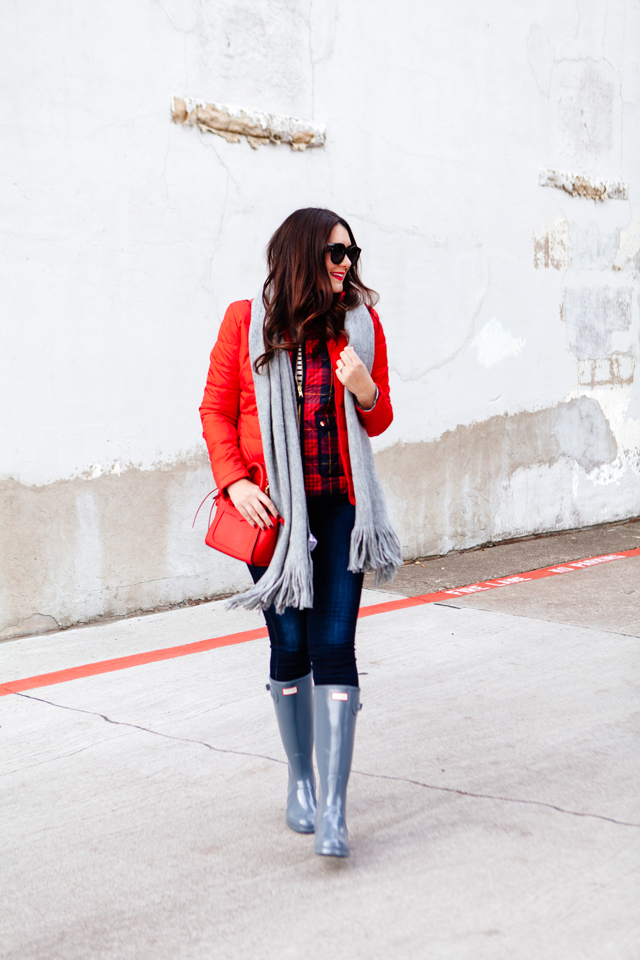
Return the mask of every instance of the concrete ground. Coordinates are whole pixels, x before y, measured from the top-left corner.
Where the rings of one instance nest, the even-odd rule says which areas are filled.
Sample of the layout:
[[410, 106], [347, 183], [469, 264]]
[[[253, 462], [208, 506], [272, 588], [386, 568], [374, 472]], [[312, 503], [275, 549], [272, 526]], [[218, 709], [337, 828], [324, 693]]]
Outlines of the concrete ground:
[[[284, 822], [286, 772], [266, 683], [269, 642], [260, 639], [0, 697], [0, 784], [2, 811], [0, 875], [0, 956], [9, 960], [199, 960], [249, 958], [444, 960], [636, 960], [640, 954], [640, 812], [637, 719], [640, 556], [440, 603], [374, 613], [358, 623], [358, 656], [364, 705], [359, 719], [349, 799], [350, 860], [315, 858], [312, 837], [293, 834]], [[260, 627], [258, 615], [226, 611], [218, 602], [171, 612], [0, 644], [1, 680], [6, 681]], [[606, 535], [575, 555], [551, 558], [549, 563], [638, 547]], [[460, 584], [520, 572], [501, 559], [498, 572], [488, 573], [481, 553]], [[398, 593], [367, 594], [365, 605], [398, 598]]]
[[[637, 549], [640, 545], [640, 518], [558, 533], [531, 537], [458, 552], [454, 551], [443, 557], [429, 557], [410, 562], [400, 569], [394, 581], [387, 589], [406, 596], [412, 596], [434, 592], [467, 584], [510, 575], [557, 564], [621, 550]], [[373, 587], [373, 576], [366, 575], [365, 587]]]

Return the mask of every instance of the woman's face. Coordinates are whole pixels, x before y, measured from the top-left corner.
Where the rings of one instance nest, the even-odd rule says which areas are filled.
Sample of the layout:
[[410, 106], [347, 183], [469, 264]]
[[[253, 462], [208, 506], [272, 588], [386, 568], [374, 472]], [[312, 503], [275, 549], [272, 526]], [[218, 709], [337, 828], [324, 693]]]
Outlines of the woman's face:
[[[351, 265], [349, 258], [345, 255], [342, 262], [337, 265], [332, 262], [330, 252], [326, 250], [325, 255], [325, 261], [326, 269], [330, 279], [333, 293], [338, 294], [343, 292], [343, 286], [344, 278]], [[343, 243], [346, 247], [350, 246], [352, 241], [346, 228], [341, 224], [336, 224], [332, 230], [328, 243]]]

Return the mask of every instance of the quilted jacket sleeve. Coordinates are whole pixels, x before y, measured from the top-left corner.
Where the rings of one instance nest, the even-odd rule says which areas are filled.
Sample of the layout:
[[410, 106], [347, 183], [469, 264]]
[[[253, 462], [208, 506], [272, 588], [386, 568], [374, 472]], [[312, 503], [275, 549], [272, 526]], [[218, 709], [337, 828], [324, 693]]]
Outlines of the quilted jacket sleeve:
[[381, 434], [389, 427], [394, 417], [390, 397], [386, 339], [378, 315], [373, 308], [368, 308], [373, 319], [375, 334], [375, 354], [371, 375], [379, 391], [378, 398], [373, 408], [368, 411], [363, 411], [356, 405], [358, 416], [369, 436], [376, 436]]
[[210, 365], [202, 403], [200, 409], [204, 437], [208, 450], [215, 480], [219, 490], [225, 490], [231, 483], [249, 476], [239, 448], [237, 428], [240, 406], [240, 306], [234, 303], [226, 311], [217, 339], [210, 356]]

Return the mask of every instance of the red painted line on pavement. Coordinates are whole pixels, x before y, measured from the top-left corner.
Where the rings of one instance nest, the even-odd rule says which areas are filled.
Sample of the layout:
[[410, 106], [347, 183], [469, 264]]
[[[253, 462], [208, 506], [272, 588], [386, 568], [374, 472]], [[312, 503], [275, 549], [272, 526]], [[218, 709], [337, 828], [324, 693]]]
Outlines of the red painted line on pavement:
[[443, 591], [437, 594], [424, 595], [420, 599], [428, 603], [460, 596], [464, 596], [515, 584], [556, 576], [613, 561], [636, 556], [640, 556], [640, 547], [632, 550], [618, 552], [550, 566], [518, 575], [490, 580], [454, 589]]
[[269, 636], [266, 627], [247, 631], [179, 646], [161, 649], [109, 660], [91, 663], [46, 674], [0, 684], [0, 696], [64, 682], [71, 680], [120, 670], [135, 666], [146, 664], [188, 655], [230, 645], [238, 644]]
[[636, 549], [614, 553], [556, 565], [513, 576], [495, 579], [429, 594], [421, 595], [362, 608], [359, 613], [360, 617], [402, 609], [421, 604], [426, 604], [443, 601], [455, 597], [469, 595], [519, 583], [555, 576], [612, 561], [640, 555], [640, 547]]
[[[14, 693], [124, 669], [131, 667], [165, 660], [267, 637], [268, 633], [266, 627], [173, 647], [87, 664], [50, 673], [0, 684], [0, 697]], [[619, 552], [556, 565], [509, 577], [499, 578], [444, 591], [385, 602], [361, 608], [358, 614], [359, 618], [380, 614], [482, 592], [502, 587], [555, 576], [609, 562], [640, 555], [640, 548]]]
[[394, 601], [390, 601], [365, 607], [361, 607], [358, 614], [358, 618], [361, 618], [416, 606], [423, 605], [426, 601], [421, 597], [410, 597], [408, 598], [402, 598]]

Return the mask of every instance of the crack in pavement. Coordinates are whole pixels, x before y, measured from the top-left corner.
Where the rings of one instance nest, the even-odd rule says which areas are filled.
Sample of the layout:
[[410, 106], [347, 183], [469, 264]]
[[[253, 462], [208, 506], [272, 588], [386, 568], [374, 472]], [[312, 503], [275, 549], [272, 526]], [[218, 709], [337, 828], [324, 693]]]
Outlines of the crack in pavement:
[[[470, 798], [495, 800], [500, 802], [543, 807], [563, 814], [581, 818], [596, 819], [622, 826], [640, 828], [640, 823], [621, 821], [611, 817], [594, 813], [570, 810], [545, 801], [507, 797], [498, 795], [478, 793], [457, 788], [435, 785], [407, 777], [371, 773], [356, 769], [352, 769], [353, 774], [373, 779], [384, 780], [410, 784], [438, 792], [448, 793]], [[22, 693], [18, 693], [13, 695], [73, 712], [78, 712], [103, 719], [107, 723], [131, 728], [170, 740], [204, 746], [214, 752], [263, 759], [280, 764], [287, 765], [287, 761], [257, 753], [217, 747], [200, 740], [166, 734], [134, 723], [114, 720], [101, 713], [59, 704], [45, 699]]]
[[352, 770], [352, 772], [367, 777], [408, 783], [431, 790], [455, 794], [471, 798], [488, 799], [518, 804], [541, 806], [561, 813], [577, 817], [597, 819], [623, 826], [640, 827], [640, 823], [622, 821], [603, 815], [592, 813], [570, 810], [548, 802], [536, 800], [505, 797], [500, 795], [477, 793], [456, 788], [433, 785], [406, 777], [399, 777], [388, 775], [367, 773], [363, 771]]
[[171, 735], [136, 724], [130, 722], [114, 720], [96, 711], [92, 711], [60, 704], [30, 695], [16, 692], [15, 696], [39, 702], [69, 711], [81, 713], [100, 718], [109, 724], [123, 726], [149, 733], [166, 739], [203, 746], [214, 752], [264, 759], [284, 765], [286, 761], [266, 755], [245, 751], [241, 751], [213, 746], [204, 741]]

